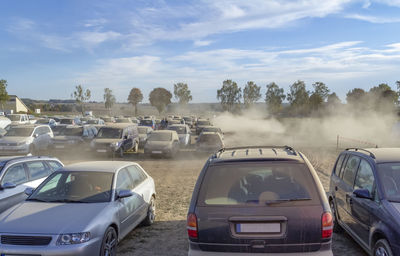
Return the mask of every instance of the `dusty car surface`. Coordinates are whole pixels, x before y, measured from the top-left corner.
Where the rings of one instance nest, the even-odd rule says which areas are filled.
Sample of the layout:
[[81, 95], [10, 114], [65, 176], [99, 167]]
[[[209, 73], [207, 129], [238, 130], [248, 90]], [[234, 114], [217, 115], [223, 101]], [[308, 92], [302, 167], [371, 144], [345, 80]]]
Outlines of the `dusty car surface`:
[[154, 156], [160, 155], [164, 155], [168, 157], [174, 157], [179, 150], [179, 139], [178, 135], [176, 131], [168, 130], [159, 130], [151, 133], [145, 145], [144, 149], [144, 153]]
[[199, 176], [194, 190], [187, 217], [187, 228], [189, 240], [189, 255], [326, 255], [331, 255], [332, 217], [326, 195], [321, 183], [313, 167], [304, 155], [290, 147], [243, 147], [222, 149], [208, 159]]
[[173, 130], [177, 132], [179, 139], [179, 140], [181, 147], [186, 147], [190, 146], [191, 142], [191, 131], [189, 126], [185, 124], [173, 124], [175, 125], [170, 125], [166, 128], [169, 130]]
[[222, 137], [219, 133], [215, 132], [202, 132], [197, 139], [196, 144], [196, 150], [200, 152], [214, 152], [224, 147], [224, 143]]
[[139, 140], [139, 147], [142, 148], [144, 147], [145, 143], [146, 143], [148, 138], [153, 131], [154, 130], [150, 127], [146, 126], [138, 126]]
[[209, 120], [205, 119], [199, 119], [196, 123], [196, 134], [199, 135], [201, 133], [203, 128], [209, 126], [211, 126], [211, 122]]
[[102, 161], [79, 163], [64, 167], [53, 173], [36, 190], [27, 189], [26, 193], [30, 195], [25, 201], [9, 209], [0, 215], [1, 252], [6, 255], [99, 255], [115, 255], [118, 242], [124, 238], [129, 232], [141, 223], [151, 225], [155, 218], [155, 188], [153, 179], [137, 164], [132, 162]]
[[100, 128], [97, 134], [95, 139], [92, 140], [91, 145], [92, 150], [96, 153], [114, 155], [116, 154], [122, 157], [126, 151], [131, 150], [138, 153], [139, 142], [139, 138], [137, 125], [132, 123], [131, 124], [123, 123], [119, 124], [114, 124], [105, 126]]
[[63, 166], [62, 162], [56, 158], [39, 156], [40, 157], [32, 156], [27, 157], [12, 156], [8, 157], [0, 157], [0, 213], [25, 200], [28, 196], [23, 192], [27, 188], [32, 188], [34, 189], [39, 186], [46, 177]]
[[16, 126], [11, 126], [7, 133], [0, 139], [0, 155], [18, 155], [31, 153], [32, 154], [36, 154], [42, 151], [46, 151], [51, 143], [51, 139], [53, 138], [53, 133], [51, 129], [48, 125], [18, 125]]
[[202, 128], [202, 132], [216, 132], [220, 134], [223, 140], [224, 137], [224, 134], [220, 128], [219, 127], [211, 126], [206, 126]]

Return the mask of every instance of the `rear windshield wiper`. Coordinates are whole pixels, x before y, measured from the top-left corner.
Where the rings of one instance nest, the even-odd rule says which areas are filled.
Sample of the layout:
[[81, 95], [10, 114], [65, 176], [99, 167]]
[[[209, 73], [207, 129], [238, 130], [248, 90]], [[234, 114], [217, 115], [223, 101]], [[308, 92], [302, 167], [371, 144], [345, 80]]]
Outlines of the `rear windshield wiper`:
[[265, 204], [268, 205], [273, 204], [277, 204], [287, 202], [298, 201], [302, 201], [313, 200], [310, 198], [294, 198], [290, 199], [289, 198], [285, 199], [281, 199], [273, 200], [269, 200], [265, 201]]
[[65, 199], [62, 199], [58, 200], [52, 200], [47, 202], [56, 203], [89, 203], [85, 201], [75, 200]]

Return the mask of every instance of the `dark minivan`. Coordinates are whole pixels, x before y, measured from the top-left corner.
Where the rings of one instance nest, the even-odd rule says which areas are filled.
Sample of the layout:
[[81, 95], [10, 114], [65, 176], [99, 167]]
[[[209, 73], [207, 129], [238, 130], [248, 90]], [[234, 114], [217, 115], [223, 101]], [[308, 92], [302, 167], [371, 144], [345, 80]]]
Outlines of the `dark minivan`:
[[355, 148], [353, 149], [347, 149], [339, 155], [331, 175], [330, 190], [330, 194], [329, 198], [334, 218], [334, 232], [340, 232], [344, 229], [369, 255], [380, 256], [387, 256], [400, 255], [400, 148], [379, 148], [363, 149]]
[[189, 250], [189, 255], [238, 255], [260, 254], [284, 255], [289, 252], [295, 255], [332, 255], [331, 246], [331, 238], [333, 225], [331, 213], [326, 195], [314, 168], [303, 154], [287, 146], [281, 147], [246, 147], [222, 149], [208, 159], [199, 176], [192, 197], [187, 219], [187, 227], [190, 245]]

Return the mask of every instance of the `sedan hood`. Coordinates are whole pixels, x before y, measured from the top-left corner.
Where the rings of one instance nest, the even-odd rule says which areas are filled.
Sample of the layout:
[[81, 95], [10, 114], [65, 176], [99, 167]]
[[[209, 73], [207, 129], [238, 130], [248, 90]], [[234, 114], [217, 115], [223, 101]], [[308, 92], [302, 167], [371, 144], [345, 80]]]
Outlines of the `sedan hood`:
[[147, 141], [146, 146], [146, 147], [151, 148], [160, 148], [169, 147], [171, 146], [171, 142], [169, 141]]
[[113, 139], [98, 138], [94, 140], [95, 143], [104, 144], [109, 143], [109, 144], [117, 142], [118, 142], [122, 139], [117, 138]]
[[4, 233], [49, 234], [53, 234], [81, 232], [85, 231], [85, 229], [96, 216], [102, 214], [103, 211], [109, 203], [51, 203], [33, 202], [25, 201], [4, 212], [0, 216], [0, 230]]
[[6, 136], [1, 139], [0, 138], [0, 143], [21, 143], [29, 140], [30, 137], [22, 137], [12, 136], [8, 137]]

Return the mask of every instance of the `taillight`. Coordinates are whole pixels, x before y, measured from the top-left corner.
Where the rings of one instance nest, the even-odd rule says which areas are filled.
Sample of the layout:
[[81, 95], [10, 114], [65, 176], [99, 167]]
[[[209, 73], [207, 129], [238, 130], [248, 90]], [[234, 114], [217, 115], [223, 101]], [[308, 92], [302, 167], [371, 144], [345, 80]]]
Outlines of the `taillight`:
[[197, 222], [197, 218], [195, 214], [193, 213], [189, 213], [187, 219], [187, 229], [189, 238], [198, 238]]
[[333, 230], [333, 219], [331, 213], [327, 212], [324, 212], [322, 216], [322, 238], [331, 238]]

